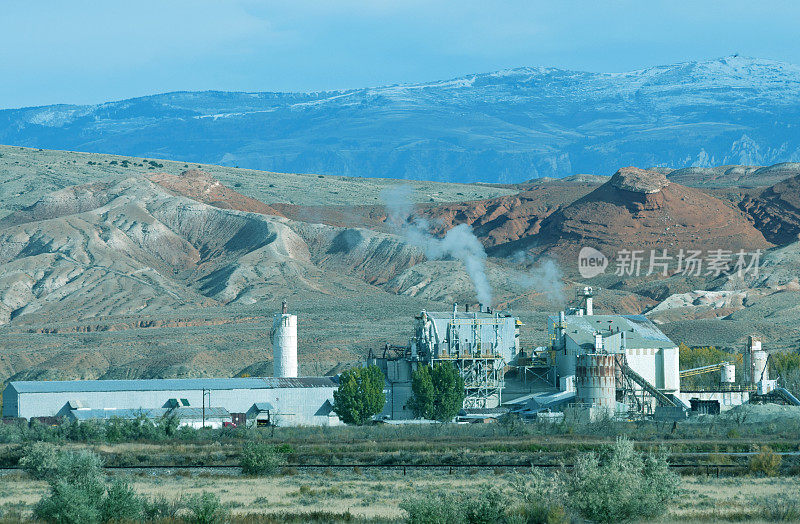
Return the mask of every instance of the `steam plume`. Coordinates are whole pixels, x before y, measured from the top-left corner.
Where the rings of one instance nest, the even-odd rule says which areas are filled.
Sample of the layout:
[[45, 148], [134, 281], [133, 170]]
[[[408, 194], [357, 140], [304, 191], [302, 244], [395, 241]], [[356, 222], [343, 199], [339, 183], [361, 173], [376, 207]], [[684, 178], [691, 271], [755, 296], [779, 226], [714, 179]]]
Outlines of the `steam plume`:
[[482, 244], [474, 234], [471, 225], [461, 224], [452, 228], [441, 239], [430, 234], [430, 225], [426, 220], [412, 217], [413, 205], [411, 198], [412, 189], [406, 185], [388, 188], [382, 192], [381, 196], [386, 206], [389, 221], [394, 228], [412, 245], [421, 249], [428, 259], [437, 260], [452, 258], [462, 262], [474, 286], [478, 302], [487, 305], [492, 304], [492, 290], [486, 274], [486, 253]]
[[565, 299], [563, 281], [563, 273], [559, 265], [553, 259], [545, 259], [534, 265], [533, 258], [524, 252], [518, 251], [513, 255], [513, 260], [519, 264], [533, 266], [516, 276], [517, 281], [524, 287], [533, 289], [545, 295], [549, 301], [561, 305], [565, 303]]

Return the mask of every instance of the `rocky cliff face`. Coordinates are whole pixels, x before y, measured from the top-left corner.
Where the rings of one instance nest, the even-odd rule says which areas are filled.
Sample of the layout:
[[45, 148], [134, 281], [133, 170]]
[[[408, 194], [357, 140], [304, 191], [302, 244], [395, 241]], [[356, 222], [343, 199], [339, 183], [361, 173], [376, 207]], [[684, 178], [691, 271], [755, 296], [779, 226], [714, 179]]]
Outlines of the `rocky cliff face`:
[[765, 237], [775, 244], [784, 245], [798, 241], [800, 237], [800, 175], [799, 175], [778, 183], [754, 195], [746, 195], [738, 205], [746, 213], [751, 216], [757, 228], [762, 231]]

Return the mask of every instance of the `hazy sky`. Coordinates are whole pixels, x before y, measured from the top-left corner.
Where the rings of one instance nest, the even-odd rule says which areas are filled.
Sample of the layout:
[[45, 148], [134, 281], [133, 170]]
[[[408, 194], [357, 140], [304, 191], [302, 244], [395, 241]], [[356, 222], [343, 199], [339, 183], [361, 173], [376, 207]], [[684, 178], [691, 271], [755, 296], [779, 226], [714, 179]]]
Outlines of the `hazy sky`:
[[201, 0], [73, 1], [2, 0], [0, 7], [0, 108], [59, 103], [93, 103], [175, 90], [310, 91], [433, 80], [512, 67], [541, 65], [596, 71], [621, 71], [690, 60], [701, 60], [736, 54], [800, 63], [797, 29], [800, 22], [800, 1], [627, 1], [503, 0], [494, 2], [463, 0], [372, 0], [268, 1]]

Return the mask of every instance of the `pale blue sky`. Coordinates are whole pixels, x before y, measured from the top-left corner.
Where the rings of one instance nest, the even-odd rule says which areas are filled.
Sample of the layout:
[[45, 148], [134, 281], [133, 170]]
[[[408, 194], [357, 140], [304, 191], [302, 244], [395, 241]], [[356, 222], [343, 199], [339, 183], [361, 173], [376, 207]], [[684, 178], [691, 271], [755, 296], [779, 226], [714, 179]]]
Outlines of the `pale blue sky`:
[[800, 63], [797, 29], [800, 24], [800, 1], [567, 1], [506, 0], [493, 2], [465, 0], [427, 0], [213, 1], [198, 0], [72, 1], [1, 0], [0, 7], [0, 108], [59, 103], [93, 103], [175, 90], [312, 91], [443, 79], [465, 74], [513, 67], [541, 65], [595, 71], [621, 71], [683, 61], [709, 59], [734, 54]]

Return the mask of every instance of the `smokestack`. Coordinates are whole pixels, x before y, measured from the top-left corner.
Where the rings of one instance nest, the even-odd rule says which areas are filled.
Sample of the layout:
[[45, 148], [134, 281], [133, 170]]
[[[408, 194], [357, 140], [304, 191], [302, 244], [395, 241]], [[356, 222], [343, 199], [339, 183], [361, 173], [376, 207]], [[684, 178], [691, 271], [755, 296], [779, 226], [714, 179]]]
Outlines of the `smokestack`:
[[468, 314], [469, 310], [469, 304], [467, 304], [469, 303], [465, 304], [465, 312], [467, 312]]
[[484, 312], [484, 305], [481, 303], [478, 304], [479, 308], [479, 312]]
[[297, 352], [297, 315], [288, 314], [288, 308], [285, 300], [282, 305], [282, 312], [274, 314], [273, 327], [272, 331], [273, 335], [273, 377], [298, 377]]

